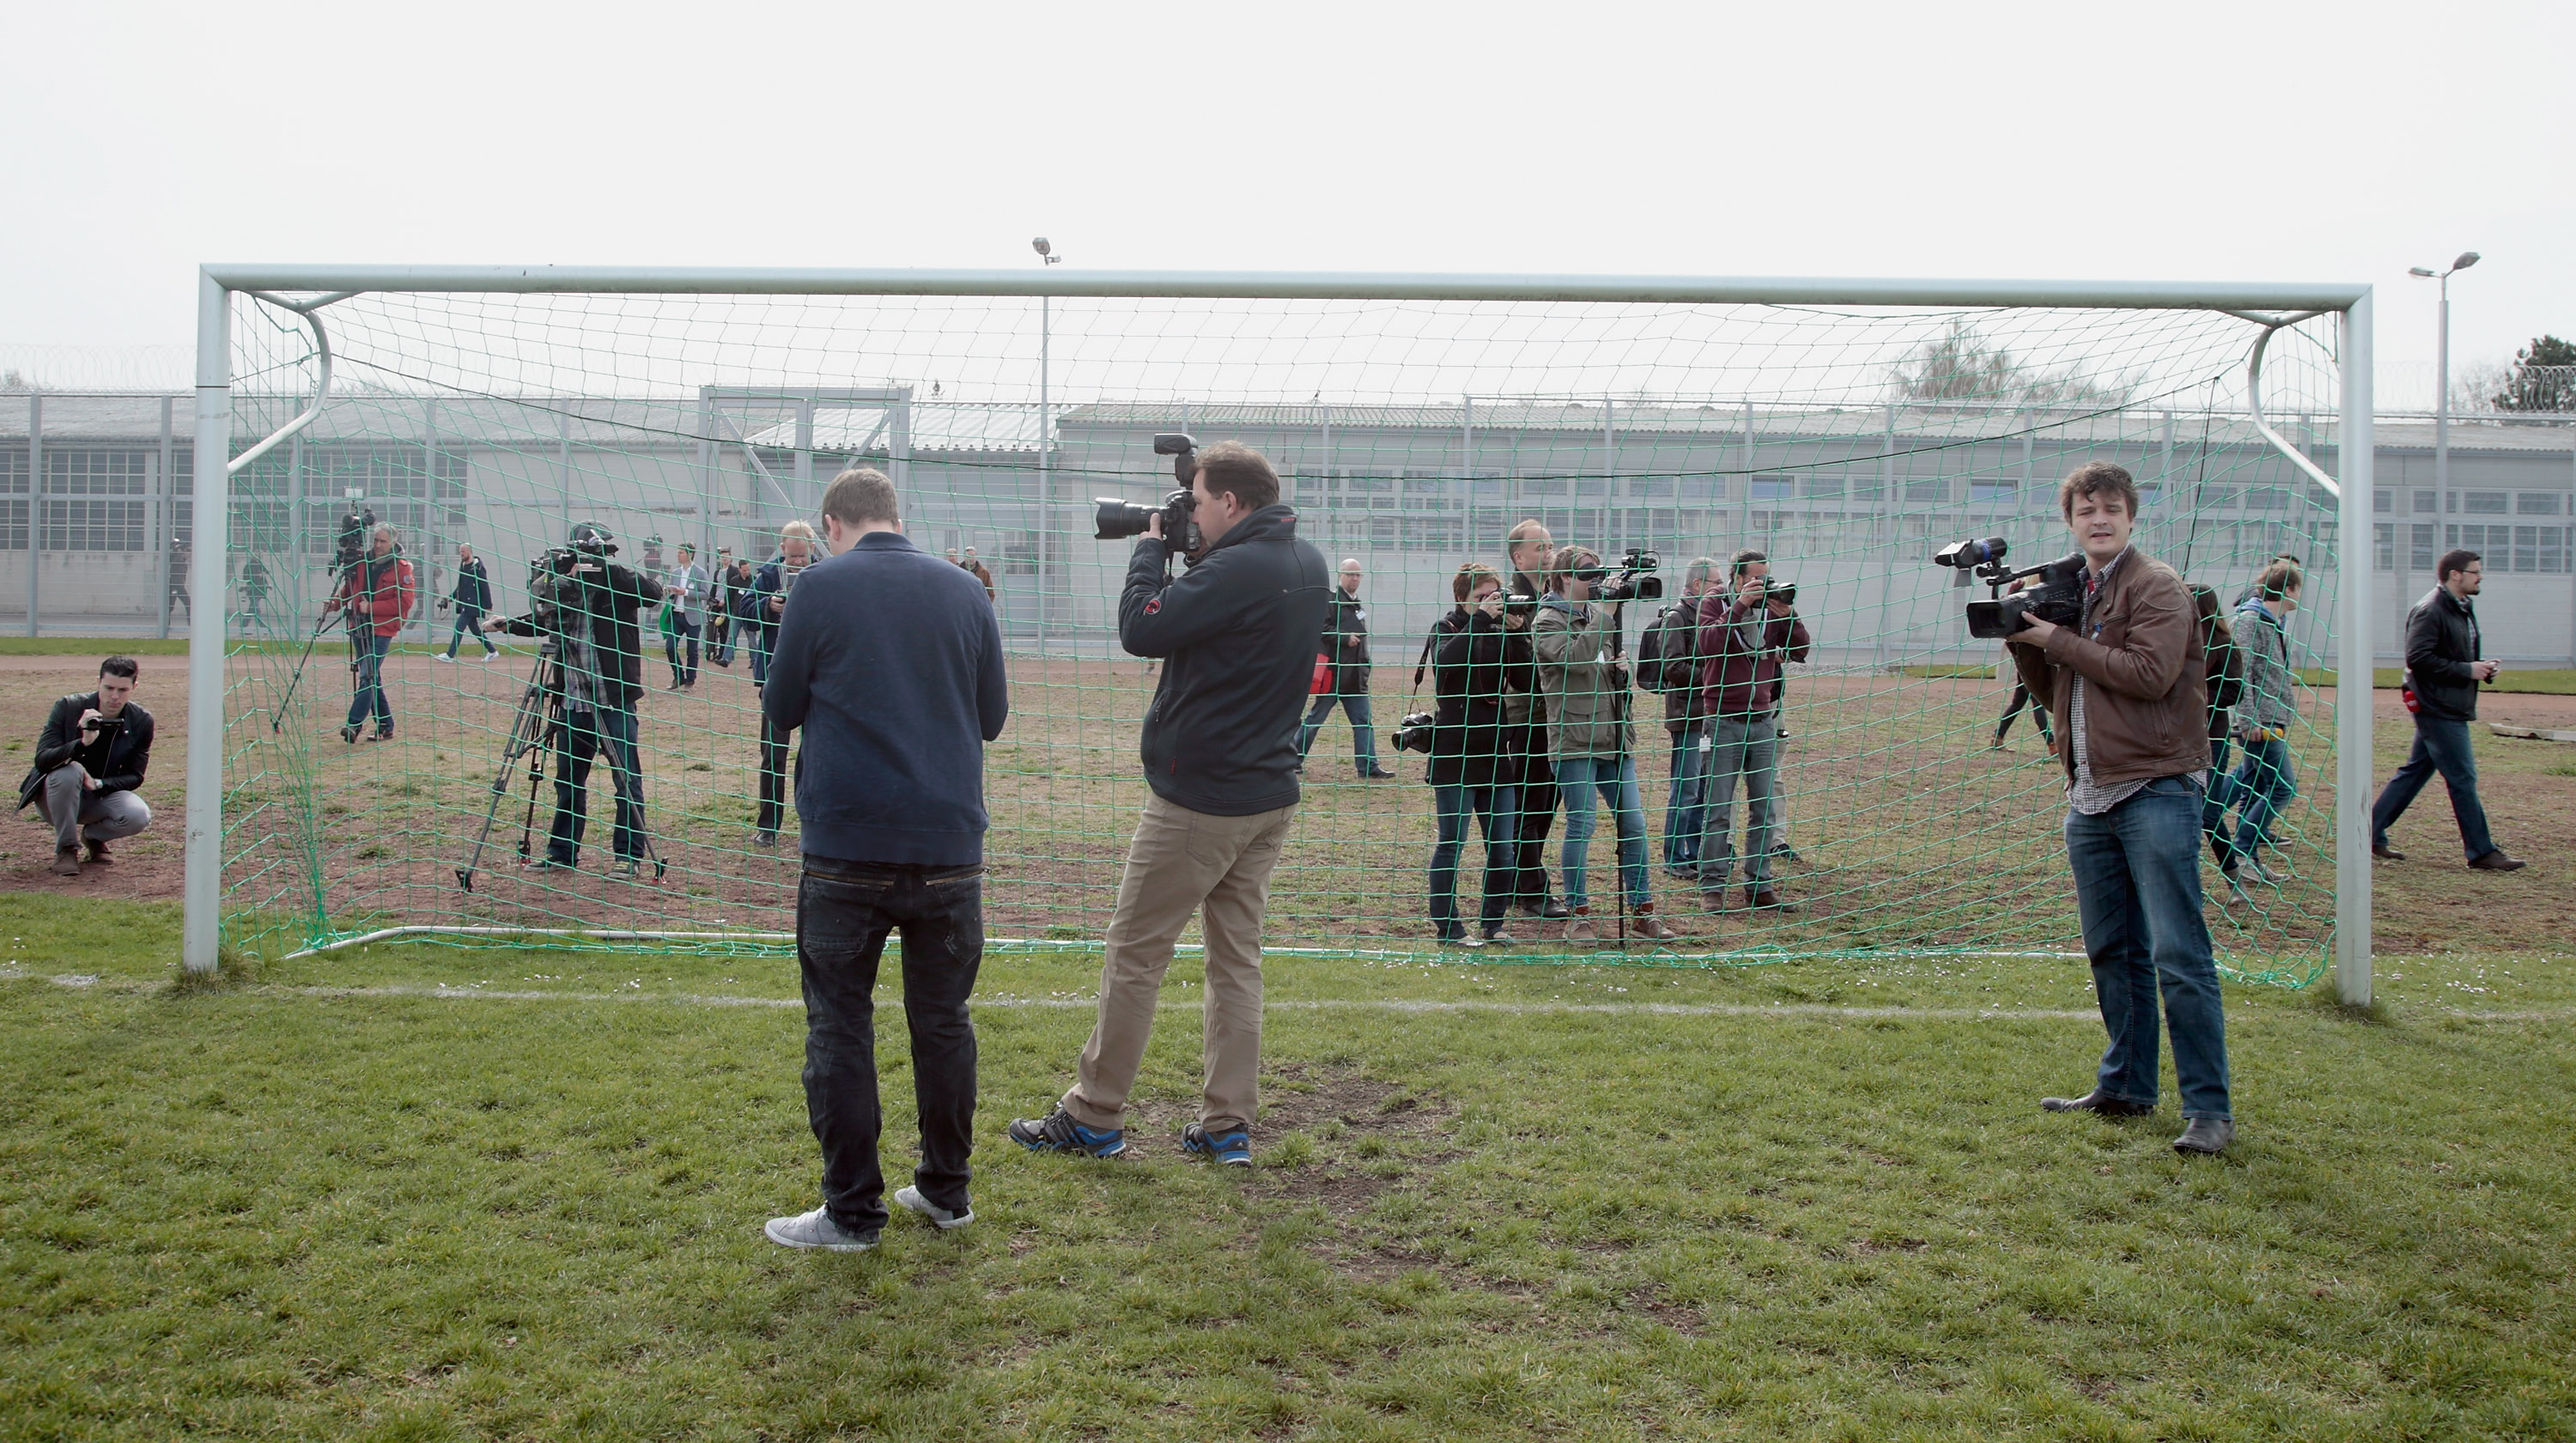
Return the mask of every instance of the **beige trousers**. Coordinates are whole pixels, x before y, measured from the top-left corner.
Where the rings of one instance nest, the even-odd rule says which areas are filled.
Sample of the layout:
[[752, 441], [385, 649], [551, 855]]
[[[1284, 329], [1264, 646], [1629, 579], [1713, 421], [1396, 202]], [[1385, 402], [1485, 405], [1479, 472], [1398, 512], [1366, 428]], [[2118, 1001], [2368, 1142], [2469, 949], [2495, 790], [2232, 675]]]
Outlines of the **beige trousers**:
[[1204, 1080], [1200, 1121], [1213, 1132], [1249, 1127], [1257, 1115], [1259, 1050], [1262, 1019], [1261, 931], [1269, 883], [1296, 810], [1293, 806], [1247, 816], [1225, 817], [1196, 813], [1149, 794], [1134, 836], [1109, 928], [1095, 1029], [1080, 1057], [1077, 1082], [1061, 1103], [1077, 1122], [1094, 1129], [1119, 1129], [1152, 1029], [1159, 991], [1179, 936], [1193, 913], [1200, 914], [1205, 945]]

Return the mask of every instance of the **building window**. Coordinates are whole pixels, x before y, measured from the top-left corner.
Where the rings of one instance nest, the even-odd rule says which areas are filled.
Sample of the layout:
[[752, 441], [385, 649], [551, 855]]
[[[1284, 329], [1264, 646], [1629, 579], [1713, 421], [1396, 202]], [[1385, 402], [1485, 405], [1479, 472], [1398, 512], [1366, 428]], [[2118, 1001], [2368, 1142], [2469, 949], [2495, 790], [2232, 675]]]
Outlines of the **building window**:
[[2438, 509], [2437, 493], [2431, 490], [2415, 490], [2412, 496], [2412, 511], [2416, 514], [2435, 514]]
[[2377, 523], [2374, 527], [2375, 557], [2375, 569], [2382, 572], [2392, 572], [2394, 568], [2394, 525], [2390, 523]]
[[2434, 545], [2437, 527], [2430, 523], [2412, 524], [2409, 551], [2409, 570], [2417, 572], [2430, 572], [2434, 567], [2437, 554]]
[[2374, 496], [2374, 512], [2381, 514], [2387, 514], [2393, 510], [2392, 494], [2388, 489], [2382, 488], [2375, 491]]
[[2287, 488], [2278, 486], [2255, 486], [2247, 488], [2244, 498], [2244, 507], [2248, 510], [2285, 510], [2290, 502]]
[[2501, 491], [2470, 491], [2462, 493], [2462, 510], [2469, 514], [2507, 514], [2509, 510], [2509, 494]]
[[44, 503], [43, 547], [48, 550], [82, 552], [132, 552], [146, 550], [147, 502], [136, 501], [47, 498]]
[[29, 458], [27, 451], [22, 447], [14, 447], [0, 454], [0, 494], [24, 495], [28, 492]]
[[1751, 478], [1751, 488], [1750, 499], [1757, 501], [1775, 501], [1792, 499], [1795, 491], [1795, 478], [1787, 475], [1757, 475]]
[[2524, 492], [2517, 497], [2517, 514], [2529, 516], [2555, 516], [2561, 514], [2562, 497], [2556, 493], [2542, 493]]
[[134, 450], [90, 450], [68, 449], [46, 451], [46, 492], [57, 496], [140, 495], [147, 493], [150, 472], [158, 452]]
[[1845, 489], [1845, 479], [1840, 473], [1808, 473], [1800, 479], [1799, 494], [1803, 499], [1837, 501], [1842, 499]]
[[0, 501], [0, 551], [23, 551], [27, 549], [29, 502], [23, 499]]

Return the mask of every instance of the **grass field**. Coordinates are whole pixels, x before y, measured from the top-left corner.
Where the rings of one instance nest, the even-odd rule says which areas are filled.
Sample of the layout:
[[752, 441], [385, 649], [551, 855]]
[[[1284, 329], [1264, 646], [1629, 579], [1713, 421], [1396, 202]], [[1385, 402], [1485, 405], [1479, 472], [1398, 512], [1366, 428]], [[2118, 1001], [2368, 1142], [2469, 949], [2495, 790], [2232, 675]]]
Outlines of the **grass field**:
[[[1143, 1082], [1138, 1161], [1088, 1164], [1007, 1151], [998, 1129], [1059, 1091], [1089, 1023], [1090, 961], [994, 956], [980, 988], [979, 1222], [952, 1236], [901, 1220], [869, 1256], [789, 1254], [761, 1240], [762, 1218], [811, 1206], [816, 1164], [802, 1109], [792, 963], [374, 946], [181, 988], [169, 976], [176, 908], [13, 895], [0, 904], [0, 1434], [13, 1438], [1647, 1438], [2513, 1439], [2575, 1437], [2571, 1140], [2556, 1117], [2576, 1082], [2576, 989], [2564, 953], [2382, 957], [2380, 1007], [2350, 1015], [2311, 992], [2229, 990], [2240, 1143], [2223, 1161], [2181, 1161], [2175, 1111], [2128, 1124], [2043, 1116], [2037, 1095], [2083, 1088], [2100, 1039], [2081, 965], [2028, 960], [1663, 972], [1273, 961], [1260, 1168], [1229, 1176], [1181, 1161], [1172, 1137], [1194, 1094], [1196, 986], [1184, 958]], [[911, 1159], [902, 1027], [881, 1028], [895, 1176]]]

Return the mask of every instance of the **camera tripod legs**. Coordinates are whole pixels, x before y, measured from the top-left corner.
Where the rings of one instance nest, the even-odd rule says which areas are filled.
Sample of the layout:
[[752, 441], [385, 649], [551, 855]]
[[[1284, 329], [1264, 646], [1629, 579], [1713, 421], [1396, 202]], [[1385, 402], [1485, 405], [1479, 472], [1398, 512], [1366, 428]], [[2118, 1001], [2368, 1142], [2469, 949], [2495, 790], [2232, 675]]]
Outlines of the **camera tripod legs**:
[[545, 672], [549, 660], [541, 654], [520, 701], [509, 738], [491, 789], [485, 817], [466, 863], [455, 872], [461, 888], [470, 893], [502, 799], [509, 795], [513, 771], [522, 756], [529, 756], [530, 796], [528, 824], [524, 826], [519, 850], [523, 860], [527, 855], [537, 789], [541, 775], [542, 742], [555, 722]]

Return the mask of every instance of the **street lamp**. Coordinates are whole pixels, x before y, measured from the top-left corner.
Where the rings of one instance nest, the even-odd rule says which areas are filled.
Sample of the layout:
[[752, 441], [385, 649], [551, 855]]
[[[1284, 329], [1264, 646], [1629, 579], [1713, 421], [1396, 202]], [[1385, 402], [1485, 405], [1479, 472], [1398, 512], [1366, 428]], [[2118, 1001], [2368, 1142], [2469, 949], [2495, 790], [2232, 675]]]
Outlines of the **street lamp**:
[[2435, 474], [2438, 507], [2448, 506], [2448, 423], [2449, 403], [2448, 345], [2450, 310], [2447, 285], [2450, 274], [2474, 265], [2482, 258], [2478, 252], [2466, 251], [2457, 256], [2448, 269], [2438, 270], [2422, 267], [2410, 268], [2409, 275], [2436, 279], [2440, 287], [2437, 368]]

